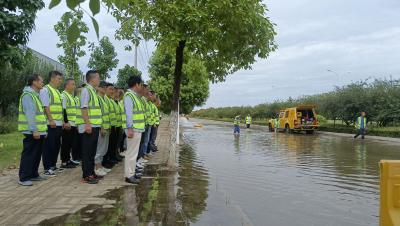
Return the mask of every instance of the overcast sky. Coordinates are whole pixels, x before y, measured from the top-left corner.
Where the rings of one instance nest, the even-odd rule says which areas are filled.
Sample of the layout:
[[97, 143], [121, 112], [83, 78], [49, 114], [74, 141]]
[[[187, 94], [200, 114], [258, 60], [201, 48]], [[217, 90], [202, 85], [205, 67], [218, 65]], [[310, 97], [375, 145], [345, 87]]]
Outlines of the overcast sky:
[[[269, 9], [268, 15], [273, 22], [277, 24], [276, 29], [277, 33], [276, 40], [279, 47], [268, 59], [260, 60], [254, 64], [252, 70], [240, 71], [228, 77], [225, 83], [211, 84], [210, 97], [204, 107], [211, 107], [239, 105], [253, 105], [278, 99], [325, 92], [334, 89], [334, 85], [343, 85], [355, 81], [371, 78], [380, 78], [387, 77], [400, 78], [400, 0], [270, 0], [265, 2]], [[66, 9], [66, 5], [60, 5], [51, 10], [44, 9], [38, 13], [36, 21], [36, 30], [32, 33], [28, 46], [54, 59], [63, 51], [55, 47], [58, 39], [53, 27]], [[110, 37], [117, 50], [119, 61], [118, 69], [127, 64], [133, 65], [133, 52], [127, 52], [123, 48], [128, 43], [114, 40], [114, 31], [118, 28], [118, 24], [112, 16], [107, 14], [103, 7], [100, 15], [96, 16], [100, 26], [100, 35]], [[139, 49], [139, 61], [138, 66], [147, 80], [147, 62], [154, 48], [154, 42], [142, 42]], [[86, 18], [90, 31], [88, 38], [90, 42], [98, 42], [88, 17]], [[82, 71], [86, 71], [89, 54], [79, 60]], [[116, 69], [112, 73], [112, 81], [116, 80]]]

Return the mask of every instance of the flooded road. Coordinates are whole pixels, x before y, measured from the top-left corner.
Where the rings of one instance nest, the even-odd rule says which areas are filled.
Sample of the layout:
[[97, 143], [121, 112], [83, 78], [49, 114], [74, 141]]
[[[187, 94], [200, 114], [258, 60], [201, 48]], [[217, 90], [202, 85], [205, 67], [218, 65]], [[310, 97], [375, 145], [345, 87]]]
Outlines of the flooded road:
[[198, 121], [184, 123], [183, 139], [185, 143], [179, 155], [180, 170], [176, 173], [161, 172], [146, 168], [146, 176], [138, 187], [129, 186], [111, 191], [104, 196], [108, 199], [115, 200], [115, 204], [107, 206], [95, 205], [88, 206], [77, 213], [63, 216], [42, 222], [41, 225], [219, 225], [302, 225], [306, 226], [317, 225], [361, 225], [378, 225], [379, 201], [379, 168], [378, 163], [380, 159], [400, 159], [400, 147], [394, 144], [367, 140], [363, 141], [341, 137], [325, 135], [276, 134], [259, 129], [242, 129], [241, 136], [234, 136], [231, 126], [201, 120], [203, 128], [193, 127]]

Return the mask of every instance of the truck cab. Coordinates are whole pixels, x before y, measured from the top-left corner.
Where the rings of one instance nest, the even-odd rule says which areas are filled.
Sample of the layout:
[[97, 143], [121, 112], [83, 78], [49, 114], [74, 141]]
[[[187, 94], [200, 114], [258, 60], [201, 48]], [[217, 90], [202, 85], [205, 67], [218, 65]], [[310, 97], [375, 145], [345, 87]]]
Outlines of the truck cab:
[[312, 134], [318, 127], [317, 115], [315, 111], [315, 105], [298, 105], [300, 106], [285, 109], [280, 111], [279, 118], [279, 130], [284, 131], [288, 133], [293, 132], [300, 132], [304, 131], [308, 134]]

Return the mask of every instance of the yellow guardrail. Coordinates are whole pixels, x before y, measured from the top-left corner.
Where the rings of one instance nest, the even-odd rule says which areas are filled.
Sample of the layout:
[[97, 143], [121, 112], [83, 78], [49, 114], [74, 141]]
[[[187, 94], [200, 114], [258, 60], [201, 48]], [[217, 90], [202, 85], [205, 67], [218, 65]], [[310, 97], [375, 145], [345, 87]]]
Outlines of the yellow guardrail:
[[380, 163], [380, 226], [400, 226], [400, 160], [381, 160]]

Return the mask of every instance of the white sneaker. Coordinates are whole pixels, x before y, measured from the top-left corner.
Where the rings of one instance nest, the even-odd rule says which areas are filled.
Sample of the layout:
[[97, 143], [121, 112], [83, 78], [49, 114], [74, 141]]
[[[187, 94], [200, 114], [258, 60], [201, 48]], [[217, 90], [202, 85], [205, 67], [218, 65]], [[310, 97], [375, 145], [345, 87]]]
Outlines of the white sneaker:
[[105, 172], [107, 173], [111, 172], [111, 169], [110, 169], [103, 167], [104, 168], [100, 168]]
[[104, 171], [100, 169], [96, 169], [95, 172], [96, 175], [101, 176], [105, 176], [107, 173]]

